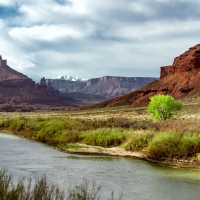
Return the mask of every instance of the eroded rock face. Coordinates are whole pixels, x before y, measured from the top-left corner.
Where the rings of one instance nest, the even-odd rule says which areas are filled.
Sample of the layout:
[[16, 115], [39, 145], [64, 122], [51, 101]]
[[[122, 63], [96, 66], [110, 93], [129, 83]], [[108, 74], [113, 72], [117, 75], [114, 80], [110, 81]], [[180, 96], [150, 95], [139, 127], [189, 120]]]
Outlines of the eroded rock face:
[[0, 81], [5, 80], [10, 80], [21, 79], [25, 79], [29, 78], [25, 75], [16, 71], [8, 66], [7, 64], [7, 60], [3, 60], [1, 55], [0, 58]]
[[177, 73], [192, 72], [199, 71], [200, 69], [200, 44], [197, 44], [196, 46], [189, 48], [189, 50], [179, 56], [174, 59], [174, 62], [172, 66], [161, 67], [160, 75], [160, 79], [161, 78]]
[[81, 93], [93, 95], [97, 95], [101, 97], [100, 99], [109, 99], [123, 95], [136, 90], [142, 87], [155, 80], [157, 80], [157, 78], [144, 77], [123, 77], [107, 76], [103, 76], [105, 77], [97, 78], [89, 79], [89, 80], [82, 82], [76, 82], [63, 80], [47, 79], [48, 84], [49, 83], [58, 90], [63, 92], [70, 93]]
[[[1, 56], [0, 57], [0, 104], [12, 105], [29, 104], [56, 104], [54, 105], [62, 104], [61, 100], [48, 95], [47, 86], [40, 84], [37, 87], [34, 81], [33, 81], [25, 75], [16, 71], [8, 66], [6, 60], [3, 60]], [[46, 81], [42, 81], [45, 82], [46, 85]]]
[[161, 67], [160, 72], [160, 79], [153, 82], [133, 92], [126, 95], [121, 96], [117, 98], [87, 107], [88, 108], [108, 107], [112, 106], [131, 105], [135, 107], [142, 106], [147, 106], [150, 100], [150, 97], [159, 94], [165, 94], [172, 95], [176, 100], [183, 99], [187, 99], [200, 98], [200, 44], [195, 45], [197, 46], [192, 47], [187, 51], [174, 59], [173, 65], [169, 66]]

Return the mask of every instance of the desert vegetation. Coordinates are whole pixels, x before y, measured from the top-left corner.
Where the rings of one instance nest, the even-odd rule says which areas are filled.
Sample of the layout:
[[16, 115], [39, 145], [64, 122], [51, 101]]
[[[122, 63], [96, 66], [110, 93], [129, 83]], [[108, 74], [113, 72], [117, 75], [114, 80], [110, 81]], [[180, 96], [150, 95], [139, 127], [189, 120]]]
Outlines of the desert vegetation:
[[172, 116], [176, 114], [177, 111], [181, 110], [182, 106], [183, 105], [179, 102], [176, 102], [173, 97], [169, 95], [164, 95], [160, 94], [158, 95], [152, 96], [150, 99], [149, 105], [148, 106], [147, 111], [150, 115], [150, 116], [153, 120], [158, 121], [165, 120], [172, 117]]
[[[1, 170], [0, 173], [0, 199], [3, 200], [98, 200], [103, 199], [102, 196], [103, 195], [101, 187], [94, 182], [90, 183], [89, 181], [84, 179], [80, 185], [75, 185], [74, 187], [70, 188], [60, 189], [59, 186], [53, 183], [49, 182], [45, 175], [40, 179], [36, 180], [28, 179], [28, 183], [24, 178], [19, 179], [18, 183], [14, 184], [13, 180], [12, 175], [7, 174], [5, 170]], [[118, 200], [122, 199], [122, 194], [120, 194], [118, 198], [115, 198], [113, 193], [111, 192], [110, 198], [107, 199], [109, 200], [119, 199]]]
[[[188, 119], [174, 118], [163, 121], [159, 121], [155, 122], [151, 120], [146, 116], [145, 109], [136, 110], [125, 108], [118, 108], [116, 109], [109, 109], [107, 110], [109, 117], [101, 117], [97, 118], [93, 113], [106, 114], [106, 110], [102, 109], [89, 111], [77, 111], [69, 113], [49, 113], [43, 114], [39, 113], [23, 115], [16, 115], [2, 116], [0, 119], [0, 129], [3, 131], [9, 131], [15, 134], [26, 138], [38, 140], [53, 145], [57, 145], [61, 148], [68, 149], [70, 144], [77, 144], [90, 145], [108, 148], [108, 147], [119, 146], [128, 151], [143, 151], [152, 159], [160, 160], [172, 158], [181, 159], [185, 159], [189, 158], [198, 159], [198, 154], [200, 151], [200, 143], [199, 128], [200, 120], [195, 118]], [[133, 115], [137, 115], [137, 118], [128, 118], [124, 116], [128, 113]], [[121, 116], [115, 116], [115, 113], [121, 113]]]
[[69, 150], [68, 149], [88, 148], [88, 145], [96, 146], [97, 150], [101, 151], [105, 148], [116, 147], [122, 148], [126, 151], [137, 151], [142, 152], [149, 158], [155, 160], [184, 160], [188, 159], [192, 162], [200, 162], [200, 122], [198, 110], [199, 105], [198, 102], [185, 102], [179, 115], [163, 121], [154, 121], [150, 119], [146, 111], [146, 108], [141, 108], [121, 107], [104, 109], [63, 112], [31, 113], [22, 114], [22, 113], [3, 114], [0, 118], [0, 131], [9, 132], [19, 136], [40, 141], [57, 146], [61, 149]]

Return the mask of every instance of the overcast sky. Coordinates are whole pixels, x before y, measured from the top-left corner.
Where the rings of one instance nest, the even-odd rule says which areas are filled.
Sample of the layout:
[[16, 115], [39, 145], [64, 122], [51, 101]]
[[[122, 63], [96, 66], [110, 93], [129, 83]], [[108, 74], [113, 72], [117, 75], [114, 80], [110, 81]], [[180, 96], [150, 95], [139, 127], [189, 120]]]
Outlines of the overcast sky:
[[37, 81], [42, 77], [51, 78], [61, 75], [65, 75], [78, 76], [82, 78], [90, 78], [101, 77], [106, 75], [136, 77], [159, 77], [160, 70], [160, 66], [171, 65], [175, 57], [186, 51], [190, 47], [200, 43], [200, 1], [194, 0], [0, 0], [0, 53], [8, 62], [9, 66], [27, 75], [31, 78]]

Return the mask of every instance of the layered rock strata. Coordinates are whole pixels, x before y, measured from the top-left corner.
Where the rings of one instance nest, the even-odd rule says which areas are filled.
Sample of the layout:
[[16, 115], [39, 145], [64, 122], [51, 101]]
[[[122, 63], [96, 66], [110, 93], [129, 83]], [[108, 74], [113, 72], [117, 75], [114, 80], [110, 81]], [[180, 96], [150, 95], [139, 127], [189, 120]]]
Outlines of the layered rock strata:
[[90, 108], [98, 108], [114, 106], [131, 105], [135, 107], [142, 106], [147, 106], [150, 100], [151, 96], [159, 94], [165, 94], [172, 95], [176, 100], [185, 99], [200, 99], [200, 44], [198, 44], [193, 47], [189, 48], [189, 50], [179, 56], [175, 58], [173, 64], [170, 66], [165, 66], [160, 68], [160, 79], [156, 80], [149, 84], [135, 91], [125, 95], [97, 104], [86, 107], [83, 109]]
[[63, 93], [76, 93], [89, 94], [94, 96], [95, 95], [99, 96], [101, 100], [104, 99], [109, 99], [123, 95], [136, 90], [142, 87], [155, 80], [157, 80], [157, 78], [144, 77], [123, 77], [107, 76], [103, 76], [105, 77], [97, 78], [89, 79], [89, 80], [82, 82], [77, 82], [64, 80], [48, 79], [47, 80], [48, 83], [51, 83], [52, 86]]
[[36, 83], [29, 78], [25, 75], [16, 71], [8, 66], [6, 60], [3, 60], [1, 56], [0, 57], [0, 104], [18, 105], [21, 104], [52, 104], [57, 105], [62, 104], [62, 101], [49, 95], [47, 91], [47, 87], [45, 86], [43, 87], [39, 85], [37, 88]]

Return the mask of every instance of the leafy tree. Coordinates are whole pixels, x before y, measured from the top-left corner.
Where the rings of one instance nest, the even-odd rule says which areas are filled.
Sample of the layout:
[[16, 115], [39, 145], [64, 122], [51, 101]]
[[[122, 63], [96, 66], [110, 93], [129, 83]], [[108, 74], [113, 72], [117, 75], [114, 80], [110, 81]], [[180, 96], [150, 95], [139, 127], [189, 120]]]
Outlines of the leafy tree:
[[153, 119], [156, 121], [165, 120], [171, 117], [175, 114], [175, 112], [180, 110], [182, 108], [182, 104], [179, 102], [175, 102], [173, 97], [169, 95], [156, 95], [150, 98], [150, 102], [148, 106], [147, 111], [150, 115], [152, 119]]

